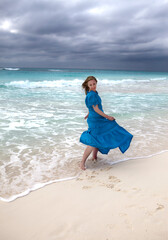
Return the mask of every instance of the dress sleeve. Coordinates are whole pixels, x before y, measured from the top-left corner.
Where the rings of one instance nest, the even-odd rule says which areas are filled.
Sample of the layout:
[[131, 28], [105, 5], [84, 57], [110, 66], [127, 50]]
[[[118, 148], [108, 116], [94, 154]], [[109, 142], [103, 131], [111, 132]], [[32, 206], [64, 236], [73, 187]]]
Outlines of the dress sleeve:
[[88, 107], [91, 107], [92, 105], [96, 106], [98, 103], [98, 101], [97, 94], [93, 92], [89, 94], [87, 98], [87, 103]]

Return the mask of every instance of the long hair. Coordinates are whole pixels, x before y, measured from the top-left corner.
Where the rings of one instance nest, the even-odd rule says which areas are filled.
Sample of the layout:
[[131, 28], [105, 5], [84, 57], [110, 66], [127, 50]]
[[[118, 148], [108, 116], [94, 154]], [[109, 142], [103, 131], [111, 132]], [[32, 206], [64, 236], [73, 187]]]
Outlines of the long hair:
[[88, 76], [84, 82], [82, 83], [82, 87], [85, 91], [86, 96], [88, 91], [89, 91], [88, 82], [92, 80], [95, 80], [97, 84], [97, 79], [93, 76]]

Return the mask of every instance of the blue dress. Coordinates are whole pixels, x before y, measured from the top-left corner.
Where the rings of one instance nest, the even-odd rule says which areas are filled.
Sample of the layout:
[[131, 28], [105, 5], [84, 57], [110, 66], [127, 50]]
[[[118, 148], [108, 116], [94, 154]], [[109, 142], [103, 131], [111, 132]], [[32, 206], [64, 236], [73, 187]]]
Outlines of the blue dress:
[[133, 135], [131, 134], [126, 130], [120, 126], [119, 126], [115, 120], [111, 121], [103, 117], [94, 111], [92, 105], [96, 106], [97, 104], [101, 111], [103, 111], [101, 101], [101, 99], [97, 92], [91, 91], [87, 93], [85, 101], [87, 107], [89, 111], [89, 115], [87, 120], [88, 126], [88, 130], [83, 132], [80, 138], [80, 142], [84, 144], [98, 148], [99, 151], [103, 154], [108, 154], [111, 148], [112, 149], [119, 147], [120, 151], [123, 153], [129, 148]]

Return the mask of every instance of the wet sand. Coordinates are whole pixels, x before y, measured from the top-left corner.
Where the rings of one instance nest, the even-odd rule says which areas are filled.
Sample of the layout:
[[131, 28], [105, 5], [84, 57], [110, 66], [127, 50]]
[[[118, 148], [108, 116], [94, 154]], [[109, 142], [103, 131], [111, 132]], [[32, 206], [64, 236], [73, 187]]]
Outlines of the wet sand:
[[55, 183], [33, 192], [26, 196], [9, 203], [0, 202], [0, 239], [5, 240], [65, 240], [69, 239], [78, 240], [95, 240], [99, 239], [104, 240], [127, 240], [167, 240], [168, 232], [168, 176], [167, 172], [168, 166], [168, 152], [167, 152], [148, 158], [131, 160], [110, 166], [95, 164], [89, 164], [89, 169], [82, 171], [78, 178], [73, 180]]

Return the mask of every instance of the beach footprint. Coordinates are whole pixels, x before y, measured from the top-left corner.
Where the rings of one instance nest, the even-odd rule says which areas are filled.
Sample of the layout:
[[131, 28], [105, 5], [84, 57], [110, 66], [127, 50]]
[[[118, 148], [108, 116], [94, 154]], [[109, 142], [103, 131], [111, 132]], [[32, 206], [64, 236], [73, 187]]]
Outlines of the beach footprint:
[[82, 189], [90, 189], [92, 187], [90, 186], [83, 186]]
[[155, 211], [161, 210], [164, 209], [164, 205], [157, 203], [157, 207]]
[[109, 176], [109, 178], [108, 179], [113, 182], [117, 183], [121, 182], [121, 180], [114, 176]]

